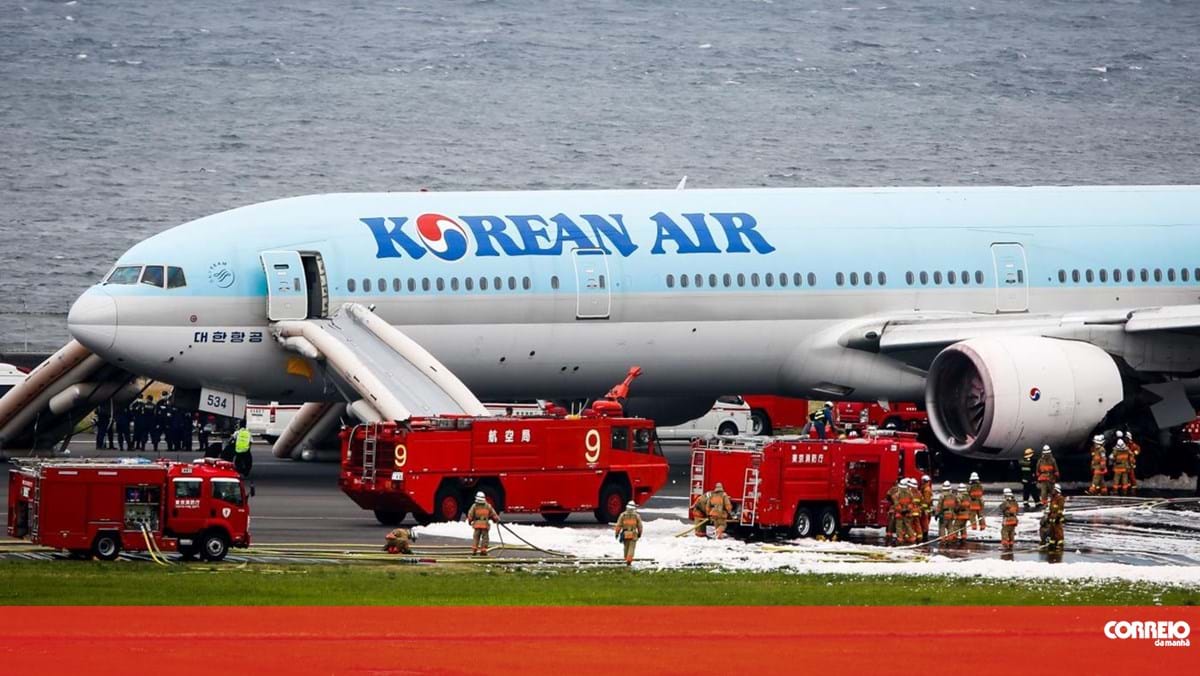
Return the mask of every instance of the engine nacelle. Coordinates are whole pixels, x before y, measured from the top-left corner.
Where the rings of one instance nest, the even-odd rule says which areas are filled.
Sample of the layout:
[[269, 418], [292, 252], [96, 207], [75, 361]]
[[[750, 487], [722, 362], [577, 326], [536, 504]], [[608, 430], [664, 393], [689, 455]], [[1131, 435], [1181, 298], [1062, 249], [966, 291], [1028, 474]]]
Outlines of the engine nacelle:
[[1081, 442], [1100, 423], [1108, 412], [1123, 400], [1122, 382], [1117, 364], [1104, 350], [1087, 343], [1039, 337], [1011, 336], [969, 339], [947, 347], [933, 360], [926, 382], [926, 401], [930, 424], [939, 441], [955, 454], [978, 458], [1013, 459], [1026, 447], [1040, 448], [1044, 443], [1054, 447]]

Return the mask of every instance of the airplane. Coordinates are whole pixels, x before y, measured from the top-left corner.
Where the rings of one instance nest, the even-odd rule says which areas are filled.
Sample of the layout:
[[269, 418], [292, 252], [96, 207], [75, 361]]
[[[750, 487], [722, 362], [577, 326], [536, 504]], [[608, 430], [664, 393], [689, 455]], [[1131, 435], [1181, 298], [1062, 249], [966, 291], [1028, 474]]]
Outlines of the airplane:
[[483, 400], [586, 398], [602, 392], [634, 363], [646, 368], [628, 408], [670, 425], [701, 415], [722, 393], [751, 392], [840, 400], [925, 401], [936, 439], [952, 452], [972, 458], [1012, 460], [1027, 447], [1074, 447], [1105, 425], [1130, 424], [1164, 430], [1193, 419], [1200, 393], [1200, 262], [1193, 257], [1200, 232], [1200, 186], [1091, 186], [619, 190], [337, 194], [302, 196], [237, 208], [179, 225], [133, 246], [71, 306], [67, 323], [74, 341], [32, 373], [32, 384], [0, 398], [0, 445], [27, 442], [32, 421], [85, 408], [98, 397], [129, 390], [134, 374], [176, 385], [177, 398], [218, 413], [243, 398], [311, 402], [298, 430], [275, 452], [282, 455], [318, 422], [350, 412], [362, 420], [397, 419], [420, 413], [480, 412]]

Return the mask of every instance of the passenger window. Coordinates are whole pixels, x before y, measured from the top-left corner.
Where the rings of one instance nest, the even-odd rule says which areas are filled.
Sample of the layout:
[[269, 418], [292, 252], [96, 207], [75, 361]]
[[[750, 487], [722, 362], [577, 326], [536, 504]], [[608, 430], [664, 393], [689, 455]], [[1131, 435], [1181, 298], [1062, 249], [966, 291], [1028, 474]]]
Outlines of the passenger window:
[[466, 277], [463, 281], [464, 281], [464, 286], [466, 291], [473, 291], [474, 287], [474, 278], [470, 277]]
[[453, 291], [458, 291], [459, 287], [459, 279], [456, 277], [451, 277], [450, 280], [450, 289]]
[[488, 290], [489, 286], [489, 280], [485, 277], [481, 277], [479, 281], [479, 288], [484, 291]]
[[722, 277], [723, 287], [730, 287], [732, 283], [732, 278], [729, 273], [725, 273]]
[[780, 287], [788, 287], [789, 279], [787, 273], [780, 273], [779, 278], [779, 283]]
[[668, 288], [674, 288], [675, 285], [674, 276], [673, 274], [667, 274], [666, 279], [666, 284]]
[[242, 493], [240, 483], [237, 479], [228, 479], [216, 478], [211, 480], [213, 498], [238, 506], [242, 506]]
[[416, 280], [413, 278], [407, 278], [407, 288], [409, 292], [416, 292]]
[[864, 284], [868, 286], [872, 285], [873, 281], [873, 277], [871, 272], [865, 272], [863, 276], [863, 280]]
[[612, 427], [611, 446], [612, 450], [628, 450], [629, 434], [629, 427]]
[[802, 286], [802, 275], [799, 273], [793, 273], [793, 286], [799, 287]]
[[498, 277], [493, 277], [493, 288], [498, 291], [503, 290], [503, 282], [502, 278]]
[[1195, 268], [1193, 272], [1193, 277], [1196, 281], [1200, 281], [1200, 268]]
[[948, 284], [952, 285], [956, 283], [957, 277], [957, 273], [952, 270], [947, 273], [947, 280]]
[[1017, 278], [1019, 283], [1024, 284], [1025, 282], [1025, 273], [1023, 268], [1018, 268], [1017, 273]]
[[400, 278], [393, 278], [392, 282], [392, 286], [393, 292], [398, 293], [402, 290], [402, 284]]
[[816, 274], [811, 272], [806, 275], [806, 280], [809, 286], [816, 286]]
[[680, 275], [679, 279], [679, 283], [682, 288], [688, 288], [689, 284], [689, 278], [685, 273], [684, 275]]
[[703, 275], [699, 274], [695, 274], [693, 280], [694, 286], [698, 288], [703, 288]]
[[378, 285], [377, 286], [378, 291], [381, 293], [385, 292], [387, 288], [387, 284], [385, 278], [379, 278], [377, 281]]
[[1154, 278], [1155, 282], [1161, 282], [1163, 278], [1162, 274], [1162, 270], [1155, 268], [1154, 271]]
[[710, 274], [708, 277], [708, 283], [710, 287], [714, 288], [718, 286], [717, 276], [714, 274]]
[[1135, 273], [1133, 269], [1126, 269], [1126, 275], [1125, 280], [1131, 283], [1136, 280]]
[[1099, 279], [1101, 283], [1106, 283], [1108, 280], [1108, 273], [1107, 269], [1099, 269]]
[[1182, 282], [1189, 282], [1189, 269], [1183, 267], [1180, 271], [1180, 277]]
[[606, 288], [606, 276], [602, 274], [598, 276], [599, 288], [603, 289]]
[[758, 273], [752, 273], [750, 279], [752, 287], [758, 287], [760, 282], [760, 277]]
[[365, 277], [362, 281], [362, 288], [364, 292], [370, 292], [372, 288], [371, 280]]
[[745, 277], [744, 273], [737, 273], [737, 287], [745, 287]]
[[164, 268], [160, 265], [151, 265], [145, 267], [141, 276], [140, 283], [160, 288], [164, 286]]
[[356, 291], [356, 280], [352, 278], [347, 280], [347, 290], [352, 293]]
[[559, 290], [559, 279], [557, 275], [553, 275], [550, 280], [552, 290]]
[[439, 277], [435, 279], [436, 291], [441, 291], [445, 290], [445, 284], [443, 278]]
[[1121, 269], [1114, 269], [1112, 272], [1113, 281], [1118, 283], [1122, 281], [1122, 273]]
[[764, 280], [765, 286], [770, 287], [774, 286], [774, 273], [765, 273]]
[[933, 275], [933, 280], [935, 285], [941, 285], [943, 280], [941, 271], [935, 271]]
[[427, 278], [422, 278], [421, 282], [422, 290], [425, 291], [430, 291], [431, 285], [430, 279], [426, 277]]
[[186, 286], [186, 281], [184, 271], [179, 267], [172, 266], [167, 268], [167, 288], [180, 288]]
[[173, 479], [174, 497], [176, 500], [183, 499], [199, 499], [201, 496], [202, 479]]
[[633, 451], [641, 453], [648, 453], [651, 447], [652, 437], [651, 430], [644, 428], [634, 430], [634, 434]]
[[[515, 277], [510, 276], [508, 279], [508, 290], [516, 290], [517, 285]], [[601, 284], [601, 288], [603, 288], [603, 284]]]
[[1063, 269], [1059, 269], [1058, 274], [1058, 278], [1060, 283], [1066, 283], [1066, 271]]
[[857, 286], [859, 282], [859, 276], [857, 272], [850, 272], [849, 278], [851, 286]]
[[835, 276], [835, 282], [837, 286], [844, 286], [845, 282], [845, 276], [843, 272], [838, 272]]
[[970, 284], [970, 276], [968, 271], [964, 270], [961, 273], [961, 280], [962, 284], [966, 285]]
[[528, 277], [522, 277], [522, 288], [525, 290], [531, 290], [531, 279]]
[[920, 271], [920, 283], [923, 285], [927, 285], [929, 282], [929, 276], [927, 271]]
[[1140, 270], [1140, 278], [1142, 282], [1149, 282], [1149, 274], [1147, 269], [1144, 268]]
[[122, 266], [114, 269], [105, 281], [106, 284], [125, 285], [136, 284], [139, 278], [142, 270], [141, 266]]
[[1078, 269], [1074, 269], [1071, 274], [1071, 278], [1074, 283], [1080, 283], [1081, 279], [1080, 273]]
[[1174, 282], [1176, 277], [1175, 269], [1171, 268], [1167, 268], [1167, 280], [1170, 282]]
[[887, 284], [887, 276], [885, 272], [879, 271], [877, 277], [879, 286], [883, 286]]
[[906, 283], [910, 286], [914, 284], [915, 280], [915, 274], [911, 271], [906, 271]]
[[975, 273], [975, 279], [976, 283], [982, 285], [984, 282], [984, 272], [978, 269]]
[[1095, 278], [1094, 273], [1092, 269], [1087, 269], [1085, 272], [1086, 281], [1089, 283], [1093, 283]]

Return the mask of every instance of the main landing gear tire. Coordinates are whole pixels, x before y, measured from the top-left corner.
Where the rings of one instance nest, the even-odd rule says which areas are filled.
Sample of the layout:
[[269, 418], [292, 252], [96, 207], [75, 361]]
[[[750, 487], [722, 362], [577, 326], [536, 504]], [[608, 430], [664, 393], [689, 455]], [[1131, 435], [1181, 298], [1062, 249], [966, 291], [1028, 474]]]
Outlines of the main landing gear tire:
[[114, 533], [101, 533], [96, 536], [92, 548], [92, 553], [95, 557], [107, 561], [115, 560], [119, 555], [121, 547], [118, 536]]
[[397, 526], [401, 524], [407, 515], [406, 511], [378, 510], [374, 510], [374, 514], [377, 520], [381, 525], [390, 526]]
[[598, 505], [593, 514], [599, 523], [614, 523], [623, 511], [630, 498], [624, 487], [614, 483], [608, 483], [602, 488]]

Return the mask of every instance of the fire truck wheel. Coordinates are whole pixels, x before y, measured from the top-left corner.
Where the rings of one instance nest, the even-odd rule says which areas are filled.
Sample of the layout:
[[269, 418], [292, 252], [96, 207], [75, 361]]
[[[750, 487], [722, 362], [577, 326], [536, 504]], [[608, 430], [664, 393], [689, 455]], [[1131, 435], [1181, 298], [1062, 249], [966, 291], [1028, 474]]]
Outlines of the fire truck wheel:
[[542, 516], [544, 520], [551, 524], [558, 525], [564, 524], [570, 515], [570, 512], [543, 512]]
[[815, 523], [812, 511], [806, 507], [798, 507], [793, 524], [791, 536], [798, 538], [805, 538], [813, 536], [815, 531]]
[[717, 432], [719, 436], [735, 436], [738, 432], [737, 425], [727, 422], [720, 425]]
[[222, 531], [210, 531], [203, 536], [201, 544], [201, 552], [204, 559], [208, 561], [221, 561], [226, 557], [229, 547], [229, 542], [227, 537]]
[[751, 414], [751, 418], [752, 426], [751, 431], [754, 436], [764, 435], [771, 436], [772, 429], [770, 420], [766, 413], [760, 410], [754, 410]]
[[120, 552], [120, 542], [116, 533], [100, 533], [96, 537], [93, 543], [92, 552], [98, 559], [109, 561], [116, 559]]
[[457, 488], [449, 485], [444, 485], [438, 490], [434, 500], [434, 521], [456, 521], [463, 512], [463, 499]]
[[608, 482], [602, 487], [598, 506], [594, 513], [597, 520], [601, 523], [614, 523], [623, 511], [630, 498], [628, 491], [621, 484], [614, 482]]
[[374, 510], [374, 514], [377, 520], [381, 525], [390, 526], [397, 526], [401, 524], [407, 515], [406, 511]]
[[817, 523], [819, 534], [827, 538], [832, 538], [839, 531], [838, 513], [831, 507], [826, 507], [821, 510]]

